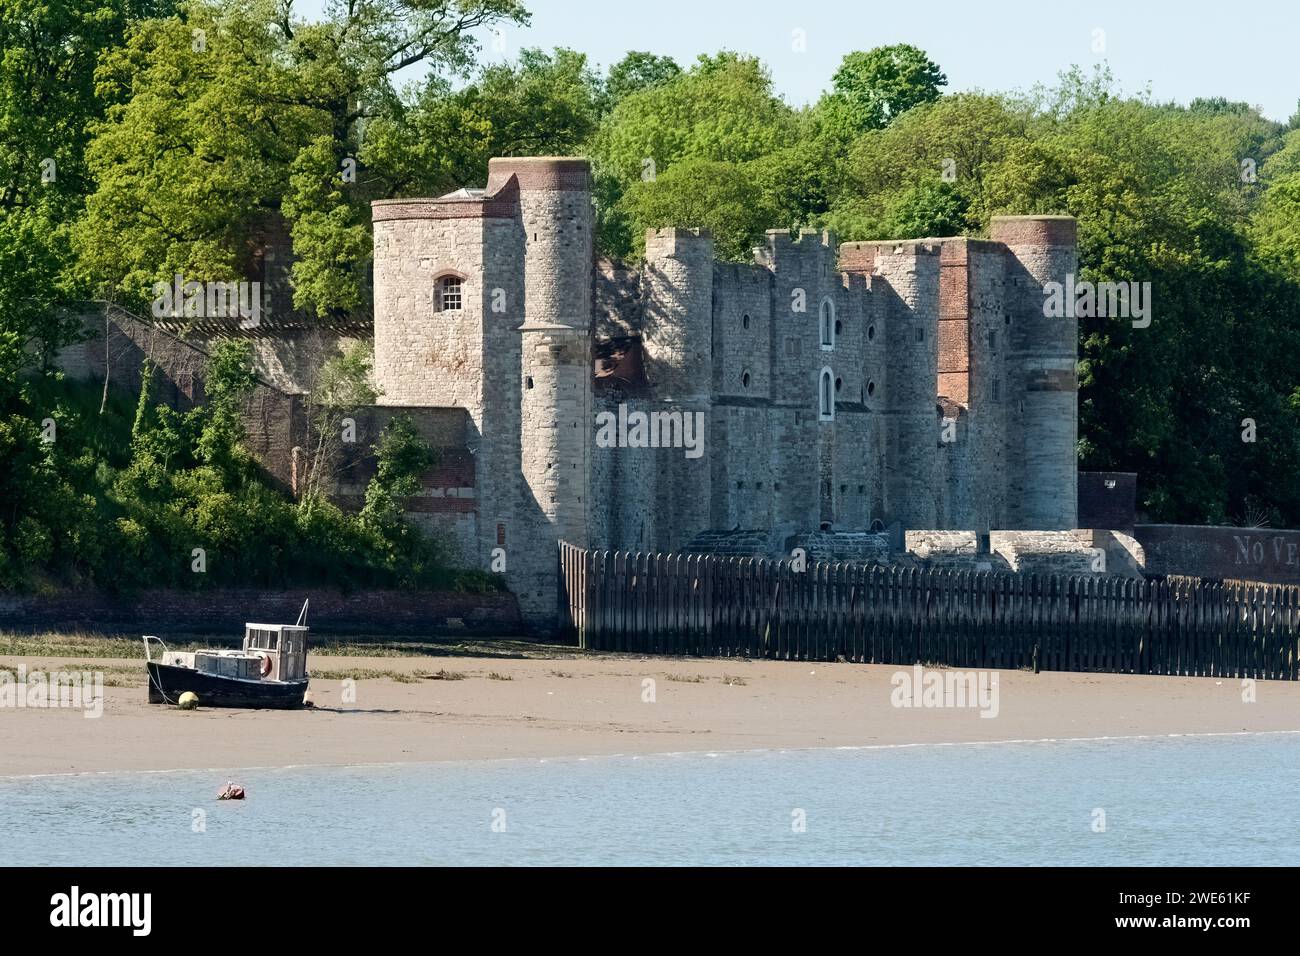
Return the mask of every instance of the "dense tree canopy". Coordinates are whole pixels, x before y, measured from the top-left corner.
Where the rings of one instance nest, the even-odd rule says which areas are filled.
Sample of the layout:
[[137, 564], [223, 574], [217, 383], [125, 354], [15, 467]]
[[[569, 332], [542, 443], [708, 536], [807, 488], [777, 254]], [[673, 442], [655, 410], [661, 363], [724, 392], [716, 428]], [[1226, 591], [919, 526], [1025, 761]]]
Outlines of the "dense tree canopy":
[[[1247, 104], [1207, 97], [1185, 107], [1119, 91], [1106, 73], [1071, 72], [1027, 94], [944, 93], [947, 77], [922, 50], [902, 44], [848, 54], [818, 102], [796, 110], [776, 95], [764, 64], [734, 51], [702, 56], [685, 67], [652, 52], [632, 51], [602, 74], [579, 51], [525, 49], [509, 62], [479, 65], [476, 30], [529, 21], [519, 0], [336, 0], [312, 23], [287, 0], [7, 0], [0, 8], [0, 468], [0, 577], [124, 546], [122, 535], [176, 537], [147, 515], [159, 487], [189, 502], [179, 520], [270, 507], [243, 468], [219, 406], [192, 420], [143, 405], [128, 449], [111, 451], [86, 418], [114, 419], [112, 402], [100, 413], [64, 394], [50, 359], [75, 332], [70, 308], [76, 300], [104, 296], [143, 308], [153, 282], [179, 272], [194, 280], [249, 278], [263, 237], [287, 230], [293, 249], [292, 282], [296, 307], [319, 316], [367, 308], [371, 199], [436, 193], [483, 182], [492, 155], [585, 153], [593, 158], [602, 253], [639, 256], [647, 227], [708, 226], [723, 257], [743, 261], [768, 227], [834, 228], [843, 240], [984, 234], [998, 213], [1067, 213], [1079, 218], [1082, 278], [1151, 282], [1154, 311], [1150, 327], [1094, 318], [1080, 323], [1080, 466], [1140, 472], [1143, 506], [1153, 520], [1300, 522], [1300, 227], [1300, 112], [1287, 124], [1272, 123]], [[392, 549], [395, 480], [374, 490], [366, 549]], [[332, 511], [307, 509], [301, 534], [346, 537]], [[41, 440], [46, 417], [88, 436], [75, 450]], [[404, 86], [394, 78], [414, 65], [423, 73]], [[388, 448], [411, 451], [400, 428]], [[1256, 441], [1241, 441], [1245, 419], [1252, 420]], [[116, 531], [91, 532], [97, 515]]]

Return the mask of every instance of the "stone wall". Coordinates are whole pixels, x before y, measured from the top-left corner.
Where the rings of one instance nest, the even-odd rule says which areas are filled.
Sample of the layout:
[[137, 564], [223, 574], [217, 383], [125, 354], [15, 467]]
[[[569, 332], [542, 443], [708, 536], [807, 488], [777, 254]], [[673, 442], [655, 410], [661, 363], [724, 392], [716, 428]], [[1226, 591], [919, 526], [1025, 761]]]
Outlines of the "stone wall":
[[[557, 621], [559, 587], [556, 541], [564, 540], [582, 548], [588, 545], [590, 446], [593, 440], [591, 323], [594, 222], [589, 163], [575, 159], [492, 159], [489, 166], [489, 188], [512, 179], [518, 184], [519, 214], [524, 233], [523, 266], [523, 324], [519, 328], [521, 363], [515, 377], [520, 413], [518, 429], [520, 476], [516, 540], [507, 550], [509, 562], [508, 578], [528, 619], [544, 627]], [[503, 368], [502, 390], [510, 389]]]
[[467, 437], [472, 425], [465, 409], [381, 405], [358, 409], [352, 414], [355, 424], [355, 442], [340, 445], [340, 459], [335, 466], [336, 479], [328, 485], [329, 497], [345, 509], [358, 510], [364, 505], [365, 488], [375, 473], [377, 461], [372, 449], [388, 423], [399, 415], [410, 420], [421, 439], [429, 446], [437, 458], [433, 466], [420, 476], [420, 491], [403, 502], [408, 521], [434, 536], [444, 548], [449, 562], [462, 567], [489, 567], [489, 563], [479, 552], [479, 482], [476, 457], [468, 452]]
[[1104, 528], [1102, 529], [1076, 529], [1073, 533], [1087, 548], [1102, 552], [1105, 561], [1101, 570], [1108, 574], [1139, 578], [1144, 576], [1146, 571], [1146, 559], [1145, 552], [1140, 543], [1129, 534]]
[[[89, 337], [61, 352], [57, 361], [70, 378], [98, 382], [107, 380], [111, 389], [133, 397], [139, 394], [144, 360], [148, 359], [156, 369], [151, 385], [154, 402], [185, 410], [204, 400], [203, 382], [210, 357], [209, 348], [216, 336], [195, 336], [190, 341], [160, 323], [144, 320], [116, 307], [106, 307], [106, 312], [87, 314], [83, 320]], [[245, 401], [244, 414], [247, 447], [255, 454], [278, 485], [286, 491], [293, 487], [292, 449], [305, 441], [304, 406], [300, 395], [287, 392], [261, 376]]]
[[1135, 526], [1133, 535], [1145, 553], [1147, 573], [1153, 575], [1181, 575], [1217, 579], [1236, 579], [1300, 585], [1300, 530], [1154, 524]]
[[989, 535], [989, 548], [991, 553], [1000, 557], [1011, 570], [1027, 573], [1048, 574], [1087, 574], [1100, 572], [1098, 557], [1093, 547], [1076, 537], [1073, 532], [1031, 531], [991, 531]]
[[166, 640], [172, 633], [227, 634], [233, 639], [241, 638], [245, 622], [294, 623], [305, 600], [310, 600], [308, 623], [314, 634], [423, 635], [464, 630], [493, 635], [521, 634], [521, 622], [515, 597], [505, 592], [478, 594], [385, 590], [369, 590], [347, 593], [318, 589], [267, 590], [213, 589], [199, 592], [156, 590], [130, 595], [112, 595], [83, 590], [63, 591], [37, 596], [0, 594], [0, 630], [27, 631], [80, 629], [99, 633], [154, 634]]
[[978, 535], [972, 531], [958, 531], [910, 530], [905, 532], [905, 545], [907, 552], [922, 560], [941, 560], [974, 557], [980, 553]]
[[[650, 355], [645, 394], [634, 396], [632, 408], [696, 410], [706, 356], [711, 358], [706, 473], [679, 473], [671, 457], [594, 452], [592, 527], [608, 533], [610, 547], [673, 550], [697, 520], [668, 519], [707, 495], [710, 500], [707, 526], [718, 529], [758, 527], [866, 529], [876, 522], [983, 531], [1012, 524], [1011, 489], [1026, 485], [1022, 420], [1025, 408], [1023, 363], [1027, 352], [1040, 366], [1061, 343], [1039, 328], [1012, 336], [1013, 319], [1027, 326], [1026, 309], [1041, 304], [1041, 285], [1027, 285], [1026, 270], [1002, 242], [959, 239], [837, 244], [831, 235], [771, 230], [753, 265], [713, 264], [709, 281], [708, 236], [692, 230], [664, 229], [647, 235], [648, 264], [639, 295], [632, 272], [607, 265], [596, 269], [594, 320], [599, 335], [644, 335]], [[1074, 247], [1038, 236], [1036, 219], [1010, 235], [1046, 281]], [[1067, 405], [1040, 413], [1055, 435], [1073, 434], [1073, 392]], [[833, 419], [821, 416], [817, 383], [824, 368], [834, 383]], [[712, 288], [711, 337], [705, 345], [697, 300]], [[617, 323], [611, 314], [619, 301], [634, 311]], [[822, 316], [834, 323], [829, 342], [823, 341]], [[635, 472], [646, 461], [654, 474]], [[1047, 423], [1053, 413], [1069, 420]]]

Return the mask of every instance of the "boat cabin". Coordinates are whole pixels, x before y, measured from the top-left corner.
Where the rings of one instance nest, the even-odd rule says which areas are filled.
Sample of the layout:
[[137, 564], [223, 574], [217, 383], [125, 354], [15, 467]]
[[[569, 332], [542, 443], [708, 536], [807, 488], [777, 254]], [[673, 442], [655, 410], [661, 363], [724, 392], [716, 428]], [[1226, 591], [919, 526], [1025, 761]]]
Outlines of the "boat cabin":
[[299, 680], [306, 676], [306, 650], [308, 627], [299, 625], [285, 625], [248, 623], [245, 628], [243, 654], [258, 658], [269, 657], [271, 670], [263, 676], [267, 679], [283, 681]]

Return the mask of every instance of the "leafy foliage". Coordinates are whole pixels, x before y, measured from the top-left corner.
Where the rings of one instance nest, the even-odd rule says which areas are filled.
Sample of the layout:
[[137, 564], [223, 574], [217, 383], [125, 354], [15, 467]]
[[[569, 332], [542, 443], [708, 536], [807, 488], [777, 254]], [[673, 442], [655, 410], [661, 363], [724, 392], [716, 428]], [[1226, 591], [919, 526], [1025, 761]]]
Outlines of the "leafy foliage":
[[900, 115], [915, 107], [937, 100], [947, 80], [938, 65], [929, 60], [923, 51], [906, 43], [850, 53], [845, 56], [832, 81], [833, 88], [819, 105], [833, 125], [844, 135], [853, 136], [869, 130], [883, 129]]
[[[1081, 466], [1139, 471], [1144, 507], [1154, 520], [1241, 521], [1251, 512], [1300, 523], [1300, 282], [1300, 130], [1269, 121], [1248, 105], [1212, 97], [1182, 107], [1119, 91], [1107, 73], [1072, 71], [1024, 96], [943, 92], [947, 77], [921, 50], [903, 44], [848, 54], [818, 103], [798, 110], [779, 99], [761, 62], [727, 50], [682, 68], [667, 57], [634, 50], [600, 78], [576, 50], [523, 50], [514, 62], [476, 67], [476, 30], [529, 20], [518, 0], [364, 0], [330, 5], [315, 23], [296, 15], [290, 0], [7, 0], [0, 8], [0, 575], [0, 581], [29, 581], [54, 572], [117, 583], [195, 579], [175, 549], [212, 544], [219, 568], [279, 574], [263, 555], [295, 554], [293, 567], [343, 579], [414, 580], [436, 565], [388, 533], [403, 480], [384, 478], [365, 516], [348, 516], [316, 499], [306, 508], [279, 500], [239, 450], [234, 408], [243, 387], [236, 355], [210, 404], [185, 413], [156, 406], [147, 381], [134, 409], [61, 382], [53, 358], [78, 332], [68, 303], [95, 294], [140, 307], [155, 280], [248, 278], [267, 235], [286, 228], [292, 238], [295, 305], [322, 317], [364, 308], [370, 251], [369, 200], [483, 184], [491, 155], [583, 152], [594, 158], [601, 251], [618, 257], [639, 255], [646, 227], [708, 226], [723, 257], [744, 261], [766, 227], [833, 227], [845, 240], [984, 234], [997, 213], [1068, 213], [1079, 218], [1082, 279], [1151, 282], [1155, 313], [1147, 330], [1116, 320], [1084, 320], [1080, 337]], [[421, 82], [400, 89], [394, 77], [411, 65], [428, 68]], [[402, 425], [393, 426], [394, 461], [405, 457]], [[319, 401], [325, 426], [346, 402]], [[1240, 441], [1245, 418], [1256, 421], [1257, 442]], [[357, 367], [326, 372], [353, 382]], [[43, 441], [48, 419], [61, 437]]]
[[[184, 413], [150, 402], [150, 374], [146, 372], [134, 413], [125, 398], [115, 394], [101, 415], [97, 387], [68, 383], [56, 374], [27, 380], [20, 394], [10, 396], [0, 423], [0, 451], [9, 467], [0, 472], [0, 588], [30, 588], [56, 584], [91, 585], [109, 588], [312, 585], [438, 587], [480, 590], [498, 586], [490, 575], [450, 570], [438, 543], [404, 522], [400, 502], [418, 487], [417, 476], [433, 459], [408, 424], [391, 423], [375, 449], [380, 464], [360, 514], [350, 514], [316, 497], [298, 504], [268, 484], [241, 445], [239, 407], [253, 384], [246, 345], [229, 342], [216, 350], [204, 381], [209, 401]], [[54, 420], [56, 441], [43, 441], [41, 421]], [[197, 571], [195, 548], [203, 551], [202, 571]]]

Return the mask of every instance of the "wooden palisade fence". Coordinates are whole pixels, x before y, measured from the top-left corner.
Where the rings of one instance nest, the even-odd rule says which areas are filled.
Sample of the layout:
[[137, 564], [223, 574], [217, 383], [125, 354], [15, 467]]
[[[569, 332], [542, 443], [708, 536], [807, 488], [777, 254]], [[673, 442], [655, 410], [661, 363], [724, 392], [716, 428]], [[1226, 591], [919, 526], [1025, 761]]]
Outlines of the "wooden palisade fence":
[[1284, 679], [1300, 678], [1300, 588], [1280, 585], [1143, 580], [1097, 575], [1046, 575], [814, 563], [797, 572], [790, 561], [698, 555], [590, 551], [560, 543], [561, 613], [583, 648], [643, 653], [942, 666]]

